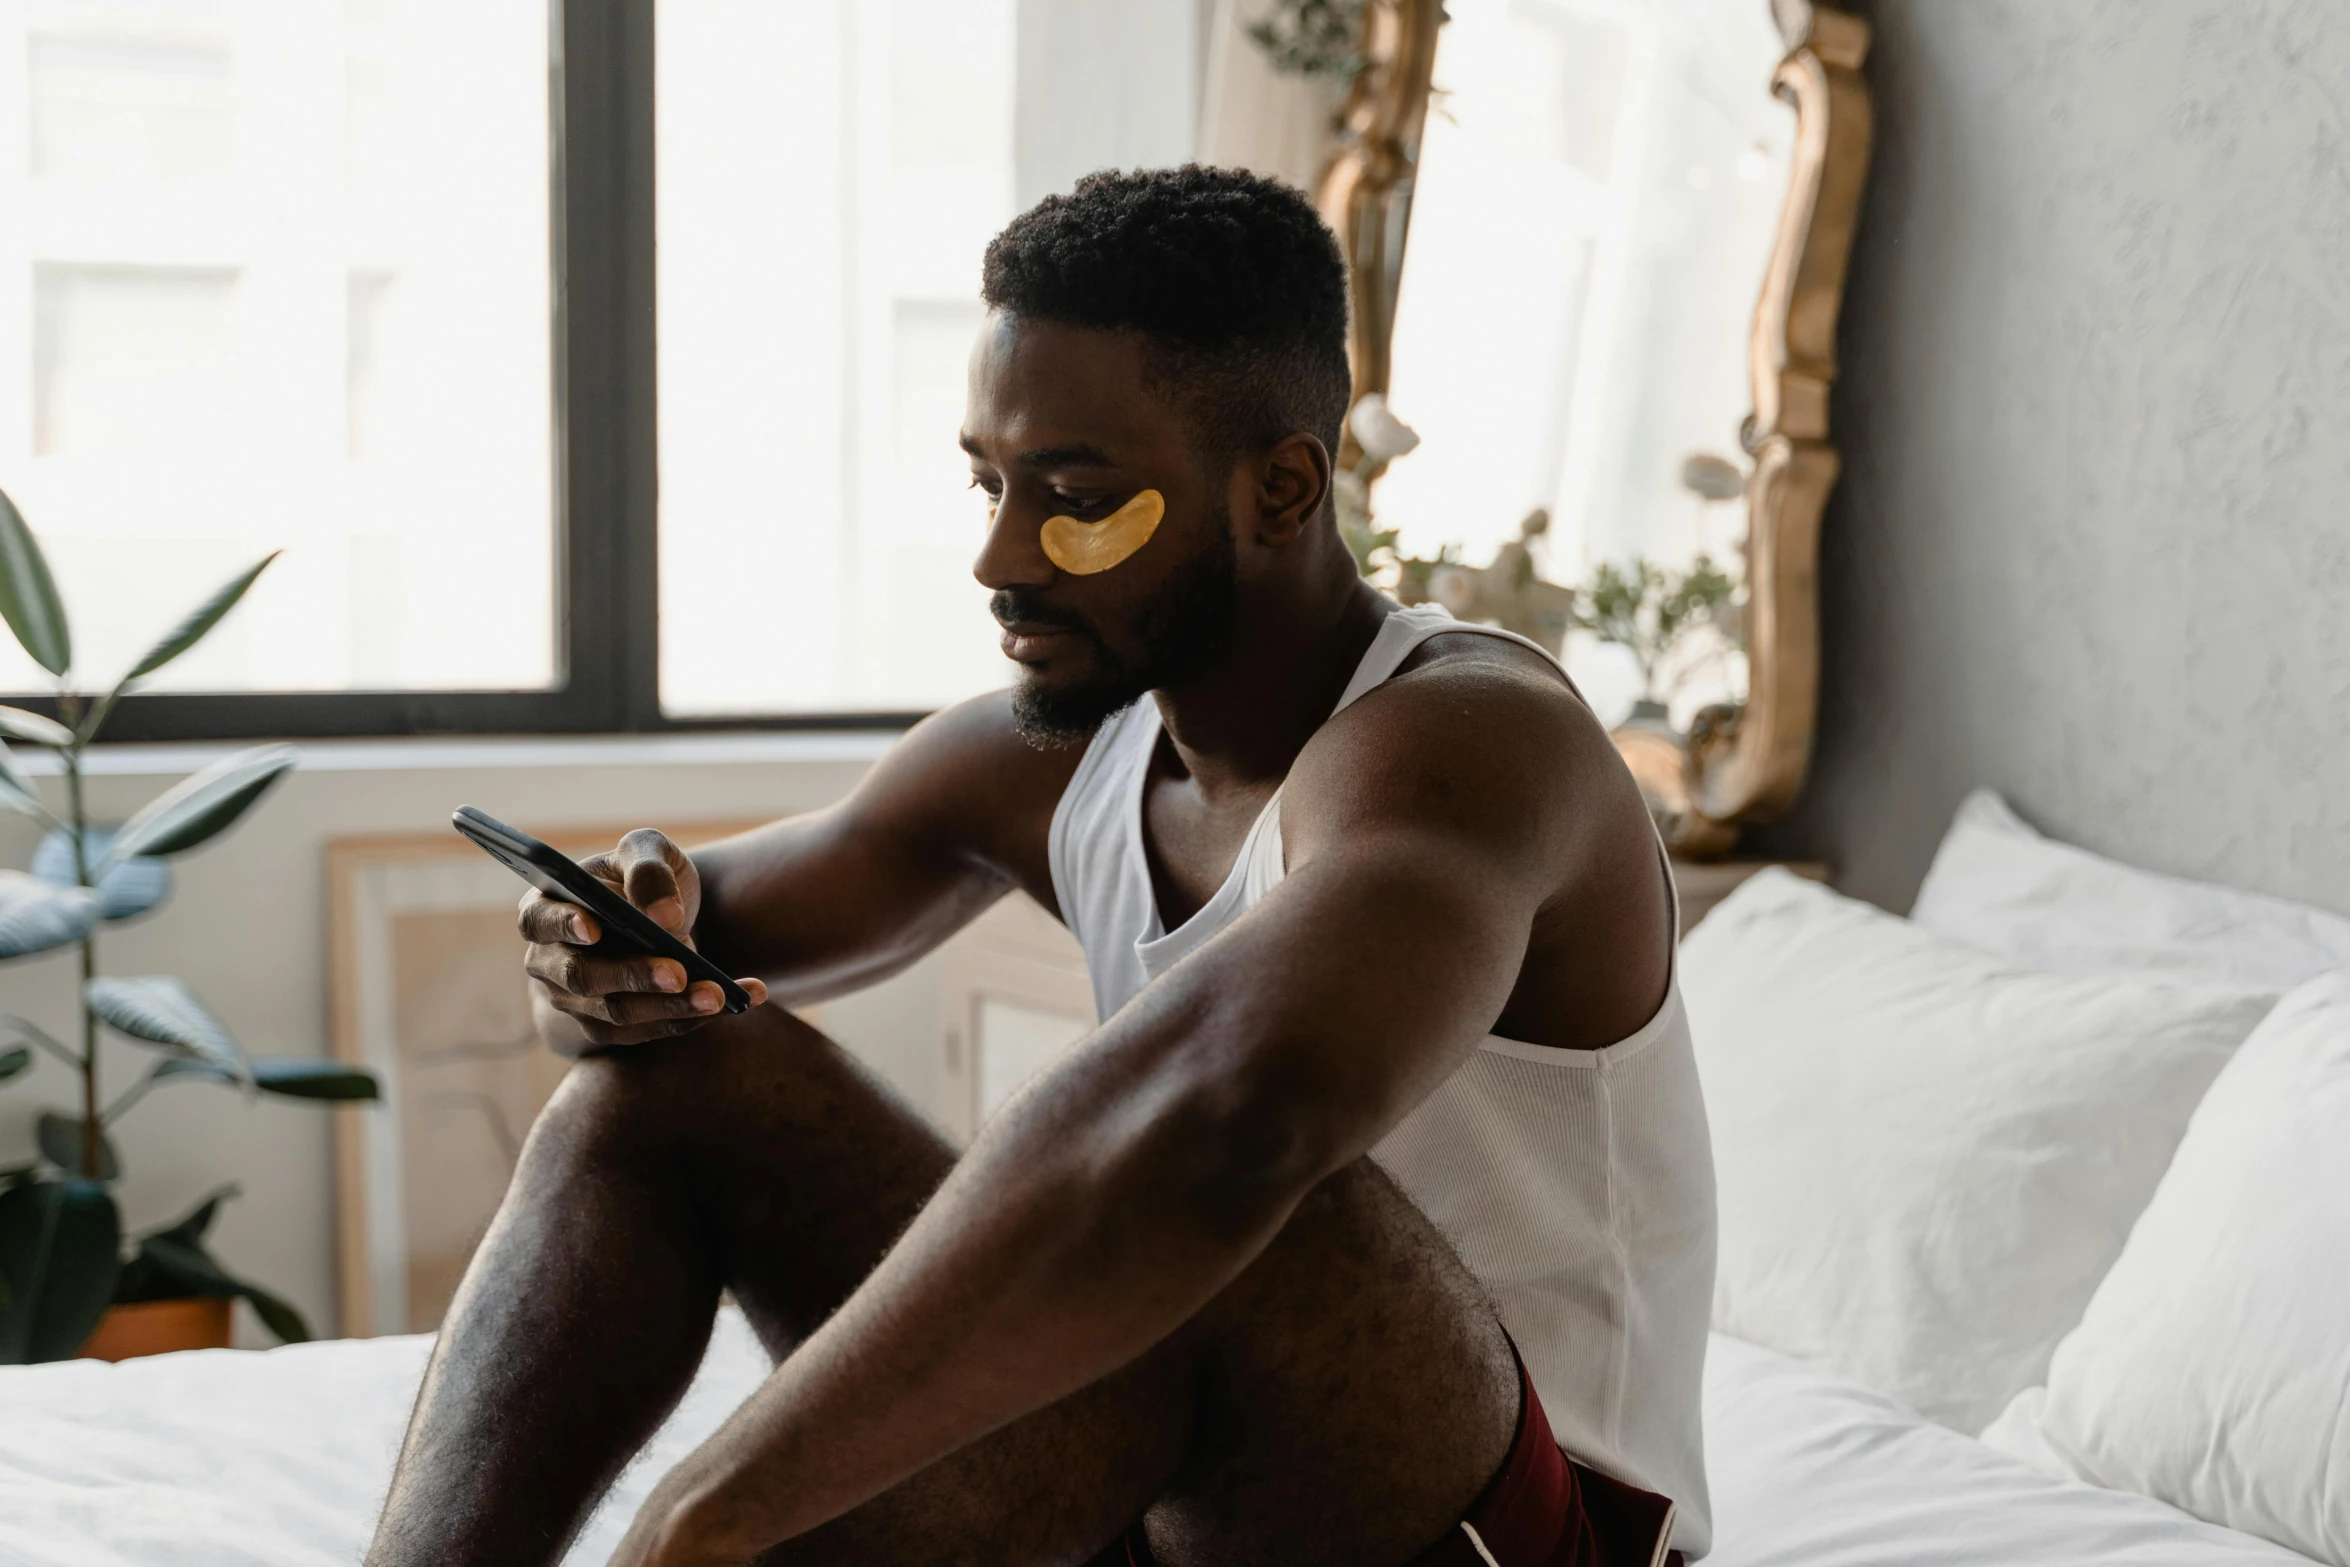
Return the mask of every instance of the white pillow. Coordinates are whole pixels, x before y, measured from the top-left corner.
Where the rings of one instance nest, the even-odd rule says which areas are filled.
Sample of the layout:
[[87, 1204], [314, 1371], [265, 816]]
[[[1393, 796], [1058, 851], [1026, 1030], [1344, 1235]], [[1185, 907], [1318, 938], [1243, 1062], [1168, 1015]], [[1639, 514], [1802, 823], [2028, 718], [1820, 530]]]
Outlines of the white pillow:
[[2321, 978], [2287, 996], [2228, 1064], [2196, 1111], [2168, 1171], [2078, 1325], [2057, 1348], [2038, 1412], [2038, 1435], [2079, 1479], [2152, 1496], [2209, 1520], [2259, 1535], [2341, 1567], [2350, 1567], [2350, 973]]
[[1691, 933], [1681, 951], [1682, 979], [1713, 1136], [1721, 1212], [1714, 1322], [1716, 1329], [1850, 1376], [1971, 1435], [2043, 1374], [2055, 1343], [2075, 1322], [2160, 1177], [2198, 1098], [2275, 999], [2261, 990], [2178, 987], [2141, 979], [2082, 980], [2026, 971], [1776, 869], [1751, 878]]
[[1978, 788], [1963, 801], [1919, 892], [1911, 917], [1918, 925], [2035, 968], [2080, 975], [2153, 974], [2184, 982], [2259, 985], [2280, 992], [2350, 963], [2350, 918], [2274, 898], [2138, 869], [2046, 838], [2018, 818], [1996, 793]]

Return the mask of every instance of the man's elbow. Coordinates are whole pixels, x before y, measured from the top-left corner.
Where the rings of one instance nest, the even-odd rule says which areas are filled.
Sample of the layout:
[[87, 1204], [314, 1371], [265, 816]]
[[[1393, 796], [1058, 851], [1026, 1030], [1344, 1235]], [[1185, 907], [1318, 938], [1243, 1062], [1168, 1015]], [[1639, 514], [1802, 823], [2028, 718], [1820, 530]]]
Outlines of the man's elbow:
[[1181, 1086], [1163, 1114], [1152, 1117], [1148, 1182], [1184, 1205], [1204, 1230], [1222, 1239], [1260, 1238], [1277, 1227], [1311, 1188], [1350, 1159], [1355, 1151], [1344, 1131], [1344, 1108], [1294, 1075], [1247, 1070], [1207, 1073]]

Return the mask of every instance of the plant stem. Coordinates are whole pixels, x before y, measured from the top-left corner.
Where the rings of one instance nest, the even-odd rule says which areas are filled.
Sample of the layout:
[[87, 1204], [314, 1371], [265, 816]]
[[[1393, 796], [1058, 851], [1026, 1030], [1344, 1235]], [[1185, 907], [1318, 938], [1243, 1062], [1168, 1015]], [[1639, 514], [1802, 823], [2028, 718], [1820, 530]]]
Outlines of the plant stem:
[[13, 1014], [0, 1014], [0, 1027], [11, 1031], [43, 1049], [78, 1072], [80, 1068], [80, 1058], [65, 1046], [29, 1020]]
[[[77, 999], [82, 1021], [82, 1083], [84, 1112], [82, 1124], [82, 1167], [84, 1175], [95, 1179], [101, 1167], [102, 1142], [97, 1065], [97, 1021], [87, 1002], [88, 982], [96, 976], [95, 926], [80, 944], [82, 984]], [[84, 791], [80, 764], [81, 742], [78, 735], [74, 743], [60, 749], [68, 785], [71, 836], [77, 884], [91, 888]]]
[[118, 1096], [115, 1102], [106, 1107], [100, 1119], [103, 1126], [110, 1126], [125, 1112], [145, 1096], [156, 1085], [157, 1079], [151, 1070], [148, 1074]]

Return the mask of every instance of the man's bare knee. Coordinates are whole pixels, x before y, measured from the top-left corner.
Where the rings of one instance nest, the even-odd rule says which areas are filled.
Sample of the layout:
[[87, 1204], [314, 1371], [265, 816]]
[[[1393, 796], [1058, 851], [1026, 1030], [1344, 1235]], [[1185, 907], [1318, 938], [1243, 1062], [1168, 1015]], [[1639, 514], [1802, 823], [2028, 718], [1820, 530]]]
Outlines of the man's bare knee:
[[1503, 1459], [1516, 1428], [1520, 1393], [1515, 1358], [1489, 1300], [1442, 1235], [1381, 1170], [1365, 1159], [1321, 1183], [1257, 1260], [1194, 1321], [1203, 1373], [1200, 1431], [1192, 1457], [1148, 1519], [1154, 1545], [1212, 1560], [1240, 1539], [1295, 1549], [1299, 1560], [1313, 1559], [1329, 1538], [1264, 1541], [1271, 1520], [1293, 1518], [1285, 1498], [1308, 1494], [1343, 1499], [1353, 1542], [1372, 1552], [1429, 1540], [1471, 1503]]
[[810, 1058], [836, 1048], [811, 1026], [779, 1008], [764, 1008], [735, 1017], [720, 1018], [687, 1036], [598, 1052], [575, 1061], [540, 1118], [556, 1137], [613, 1155], [675, 1152], [679, 1141], [706, 1148], [714, 1142], [774, 1135], [773, 1111], [789, 1106], [790, 1089], [776, 1080], [797, 1064], [803, 1077]]
[[1287, 1225], [1253, 1264], [1207, 1309], [1210, 1321], [1235, 1319], [1312, 1322], [1329, 1314], [1332, 1289], [1345, 1282], [1380, 1285], [1359, 1303], [1361, 1314], [1393, 1313], [1462, 1324], [1480, 1341], [1507, 1350], [1490, 1299], [1443, 1235], [1379, 1166], [1365, 1157], [1322, 1181], [1298, 1206]]

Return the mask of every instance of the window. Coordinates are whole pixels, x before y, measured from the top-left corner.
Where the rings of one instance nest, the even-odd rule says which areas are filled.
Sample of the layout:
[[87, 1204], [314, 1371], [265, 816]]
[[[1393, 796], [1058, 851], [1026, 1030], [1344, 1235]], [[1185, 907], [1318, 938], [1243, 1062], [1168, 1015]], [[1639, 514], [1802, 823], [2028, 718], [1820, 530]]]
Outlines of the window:
[[[968, 576], [982, 526], [955, 443], [984, 242], [1018, 209], [1081, 168], [1181, 161], [1192, 141], [1194, 0], [1141, 0], [1111, 16], [1075, 0], [479, 0], [16, 0], [0, 11], [0, 403], [0, 481], [41, 535], [75, 622], [77, 677], [102, 685], [203, 593], [270, 548], [285, 552], [222, 631], [118, 710], [110, 738], [623, 729], [753, 723], [890, 724], [1005, 680], [984, 595]], [[13, 648], [0, 649], [0, 690], [41, 692], [49, 681]], [[1089, 71], [1074, 73], [1052, 42], [1083, 22]], [[1083, 90], [1014, 100], [1022, 69]], [[1099, 75], [1153, 86], [1104, 110]]]
[[[1, 193], [0, 266], [26, 293], [0, 292], [0, 380], [29, 401], [0, 396], [0, 482], [40, 532], [75, 623], [77, 674], [106, 682], [210, 588], [273, 547], [286, 552], [223, 631], [156, 679], [157, 688], [214, 692], [547, 691], [557, 680], [548, 15], [541, 0], [353, 0], [338, 6], [187, 0], [27, 0], [17, 41], [25, 67], [23, 155]], [[13, 645], [0, 649], [0, 689], [40, 690], [47, 679]]]
[[983, 313], [976, 293], [985, 243], [1013, 214], [1013, 0], [890, 0], [853, 6], [776, 6], [761, 0], [667, 0], [659, 6], [658, 109], [661, 701], [677, 714], [928, 709], [1005, 681], [994, 625], [970, 573], [981, 517], [957, 446], [968, 352]]

